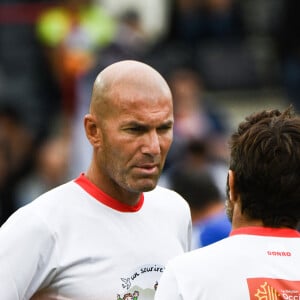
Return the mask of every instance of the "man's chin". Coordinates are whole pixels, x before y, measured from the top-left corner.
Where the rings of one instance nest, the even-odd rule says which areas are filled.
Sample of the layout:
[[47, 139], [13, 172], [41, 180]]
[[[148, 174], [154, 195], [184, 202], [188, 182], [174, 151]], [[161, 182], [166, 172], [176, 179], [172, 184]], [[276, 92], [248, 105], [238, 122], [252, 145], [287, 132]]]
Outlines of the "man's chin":
[[144, 180], [139, 180], [134, 184], [135, 186], [135, 190], [138, 190], [140, 192], [147, 192], [153, 190], [157, 185], [157, 180], [143, 179]]

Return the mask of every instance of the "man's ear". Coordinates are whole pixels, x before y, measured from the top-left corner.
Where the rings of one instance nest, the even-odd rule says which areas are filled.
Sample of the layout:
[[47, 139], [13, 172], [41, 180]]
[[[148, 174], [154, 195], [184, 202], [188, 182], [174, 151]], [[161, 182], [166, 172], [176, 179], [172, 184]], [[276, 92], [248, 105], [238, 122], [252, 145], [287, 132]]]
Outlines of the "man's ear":
[[230, 201], [237, 201], [237, 197], [235, 187], [235, 175], [234, 171], [230, 170], [228, 172], [228, 177], [229, 193], [229, 197]]
[[99, 129], [98, 123], [94, 115], [90, 114], [86, 114], [84, 118], [84, 126], [86, 135], [88, 139], [93, 147], [99, 147], [101, 144], [102, 139], [100, 138], [102, 137], [100, 127]]

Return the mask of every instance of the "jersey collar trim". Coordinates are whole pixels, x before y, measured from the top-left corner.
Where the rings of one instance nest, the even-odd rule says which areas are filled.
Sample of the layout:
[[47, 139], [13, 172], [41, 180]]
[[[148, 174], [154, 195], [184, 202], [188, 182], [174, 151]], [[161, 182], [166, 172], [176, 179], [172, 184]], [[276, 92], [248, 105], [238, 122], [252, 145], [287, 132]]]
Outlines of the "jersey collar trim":
[[300, 234], [297, 230], [286, 228], [273, 228], [267, 227], [253, 226], [251, 227], [245, 227], [232, 230], [230, 234], [230, 236], [243, 234], [252, 235], [266, 236], [281, 237], [300, 238]]
[[105, 193], [90, 181], [89, 181], [87, 177], [82, 173], [81, 175], [74, 180], [74, 182], [84, 189], [84, 190], [97, 200], [103, 204], [109, 207], [122, 212], [135, 212], [140, 210], [143, 205], [144, 201], [144, 194], [142, 193], [138, 202], [136, 205], [132, 206], [122, 203], [115, 199], [111, 197]]

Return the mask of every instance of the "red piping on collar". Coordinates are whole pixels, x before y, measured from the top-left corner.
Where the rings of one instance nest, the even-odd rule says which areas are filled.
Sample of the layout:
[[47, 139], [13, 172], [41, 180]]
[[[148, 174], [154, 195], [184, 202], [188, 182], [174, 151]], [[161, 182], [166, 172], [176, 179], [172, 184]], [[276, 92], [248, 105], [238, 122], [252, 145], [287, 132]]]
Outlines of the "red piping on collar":
[[76, 183], [80, 186], [88, 193], [101, 203], [105, 205], [121, 212], [136, 212], [140, 210], [143, 205], [144, 201], [144, 194], [142, 193], [138, 202], [136, 205], [132, 206], [122, 203], [115, 199], [111, 197], [105, 193], [90, 181], [87, 178], [83, 173], [73, 181]]
[[276, 228], [257, 226], [250, 226], [248, 227], [244, 227], [232, 230], [230, 234], [230, 236], [243, 234], [252, 235], [266, 236], [281, 237], [300, 238], [300, 234], [296, 229], [284, 228]]

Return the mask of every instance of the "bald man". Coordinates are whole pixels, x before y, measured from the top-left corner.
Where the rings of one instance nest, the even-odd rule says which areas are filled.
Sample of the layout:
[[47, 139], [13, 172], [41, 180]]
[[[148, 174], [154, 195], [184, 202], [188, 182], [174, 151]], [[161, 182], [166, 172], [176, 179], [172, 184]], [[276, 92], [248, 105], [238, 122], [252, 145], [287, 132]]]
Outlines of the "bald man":
[[173, 191], [157, 186], [172, 140], [173, 118], [172, 96], [169, 87], [161, 75], [151, 67], [143, 63], [135, 61], [121, 61], [106, 68], [97, 77], [94, 84], [89, 113], [84, 118], [84, 126], [87, 138], [92, 147], [92, 156], [89, 168], [77, 178], [53, 189], [42, 195], [13, 214], [0, 230], [0, 295], [4, 300], [29, 299], [58, 299], [97, 300], [130, 299], [153, 300], [158, 281], [168, 260], [190, 249], [190, 236], [191, 224], [190, 211], [186, 201], [179, 195]]

